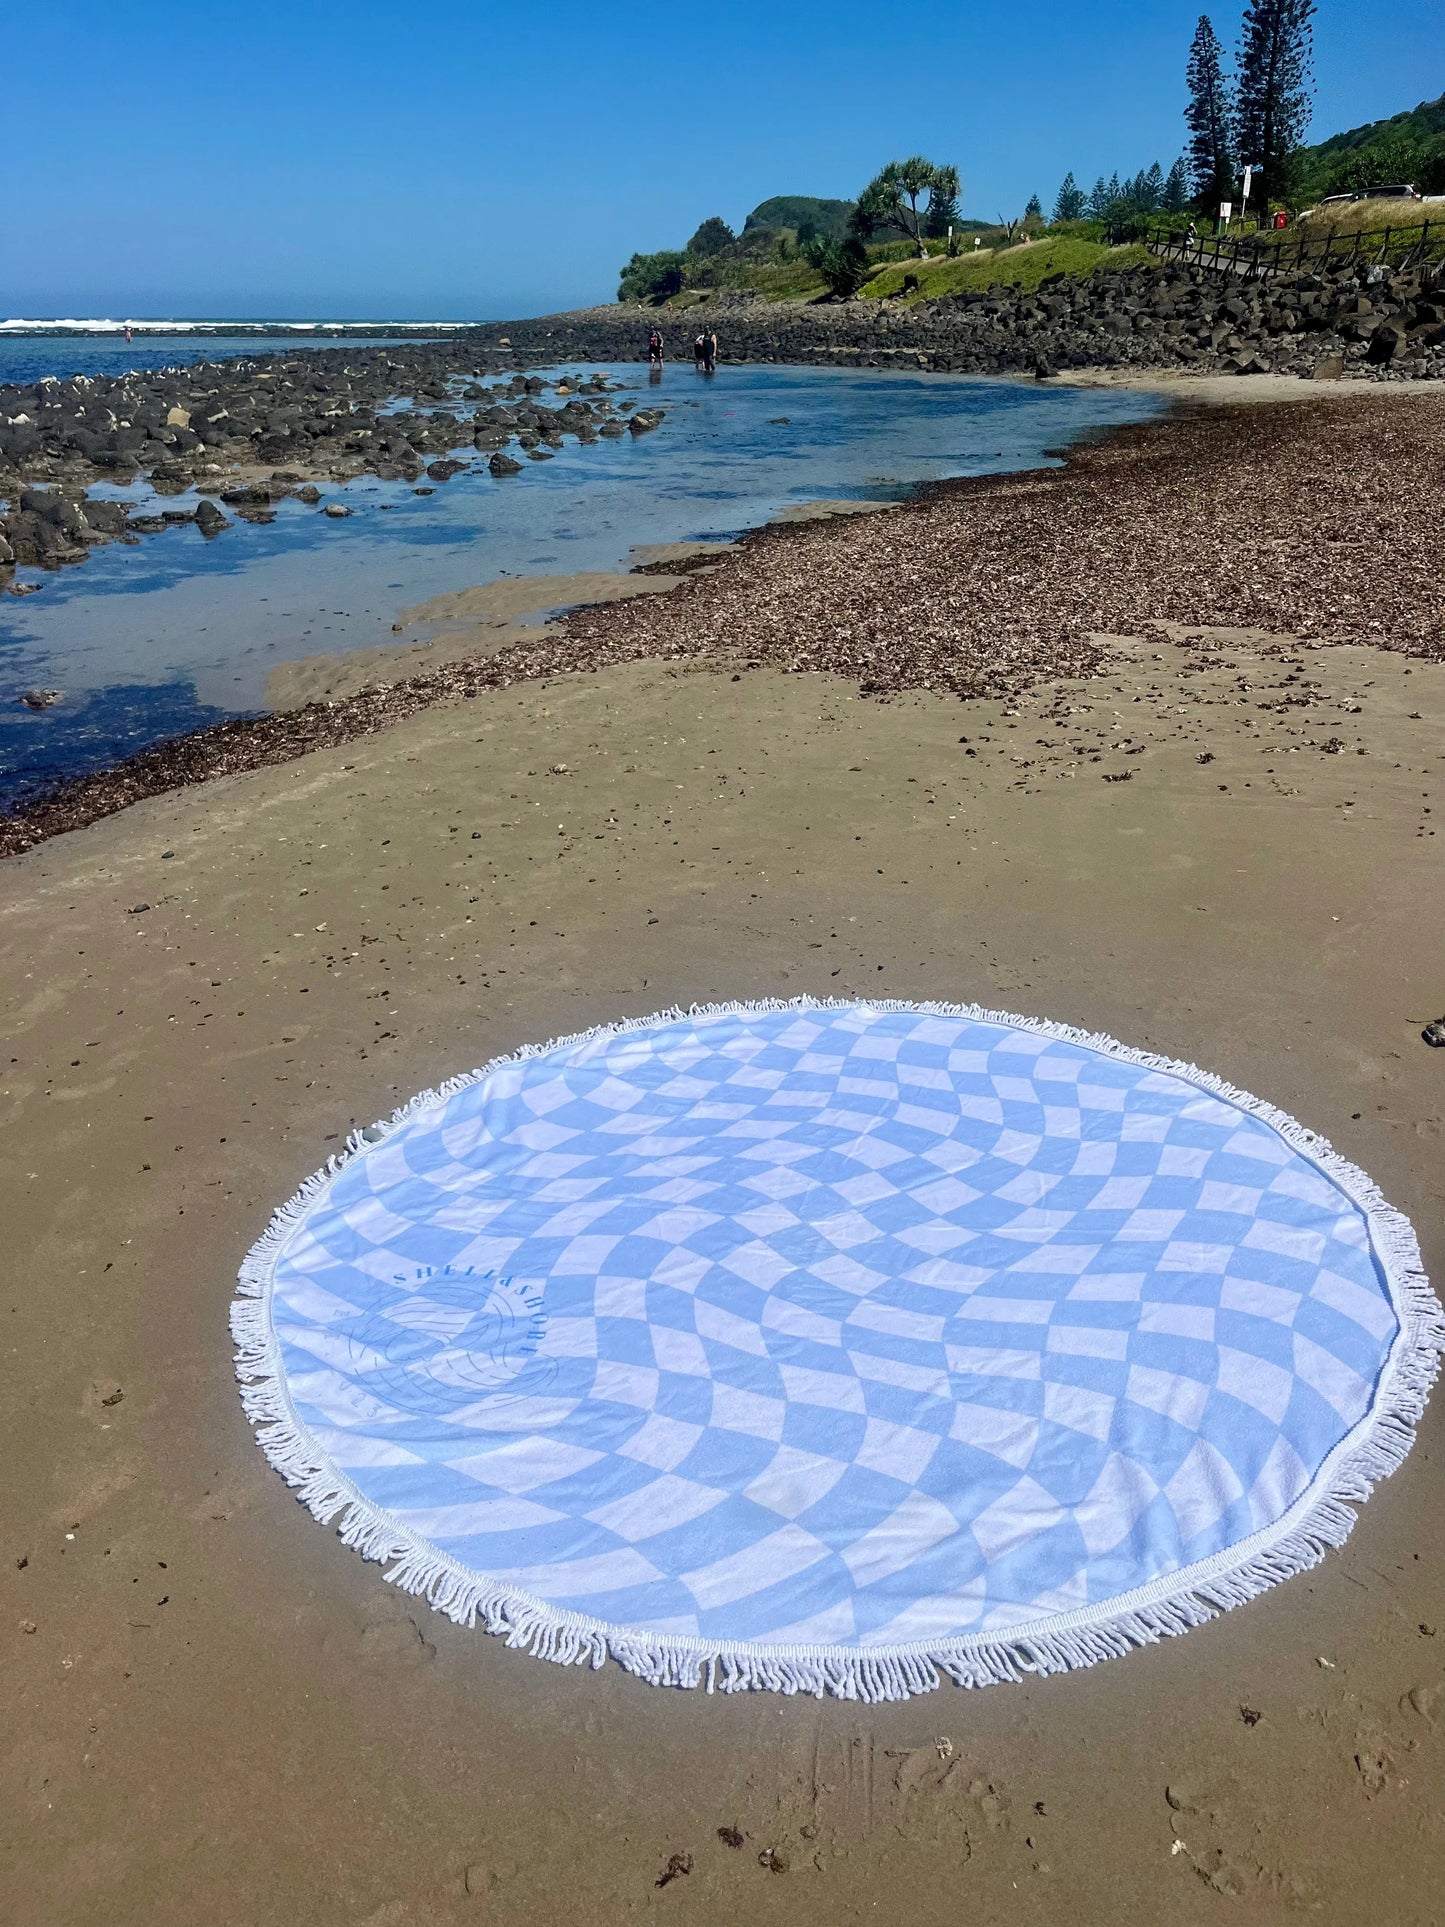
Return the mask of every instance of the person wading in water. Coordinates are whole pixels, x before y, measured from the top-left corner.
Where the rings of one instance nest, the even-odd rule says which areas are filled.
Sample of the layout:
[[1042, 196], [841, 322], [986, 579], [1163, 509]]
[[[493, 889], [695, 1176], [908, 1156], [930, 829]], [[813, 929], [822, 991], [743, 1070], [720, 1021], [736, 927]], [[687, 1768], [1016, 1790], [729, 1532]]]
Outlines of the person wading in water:
[[659, 331], [655, 327], [651, 332], [648, 339], [648, 359], [650, 364], [660, 365], [664, 358], [664, 346], [663, 339]]
[[703, 371], [710, 374], [714, 372], [718, 349], [718, 341], [715, 331], [710, 330], [702, 337], [703, 347]]
[[699, 332], [694, 339], [693, 348], [695, 367], [700, 370], [704, 366], [706, 350], [706, 337], [703, 332]]

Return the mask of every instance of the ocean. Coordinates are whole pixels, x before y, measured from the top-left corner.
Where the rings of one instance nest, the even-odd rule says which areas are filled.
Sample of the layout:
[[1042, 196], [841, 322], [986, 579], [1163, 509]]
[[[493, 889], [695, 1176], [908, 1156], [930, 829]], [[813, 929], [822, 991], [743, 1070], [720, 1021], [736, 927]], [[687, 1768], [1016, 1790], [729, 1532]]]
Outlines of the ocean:
[[0, 384], [31, 384], [49, 377], [64, 380], [74, 375], [117, 376], [132, 370], [150, 370], [188, 365], [198, 361], [349, 346], [373, 348], [409, 344], [435, 337], [420, 333], [358, 337], [311, 334], [195, 334], [180, 330], [162, 335], [140, 334], [127, 344], [121, 324], [105, 324], [110, 331], [103, 335], [80, 334], [38, 335], [7, 331], [6, 324], [0, 324]]

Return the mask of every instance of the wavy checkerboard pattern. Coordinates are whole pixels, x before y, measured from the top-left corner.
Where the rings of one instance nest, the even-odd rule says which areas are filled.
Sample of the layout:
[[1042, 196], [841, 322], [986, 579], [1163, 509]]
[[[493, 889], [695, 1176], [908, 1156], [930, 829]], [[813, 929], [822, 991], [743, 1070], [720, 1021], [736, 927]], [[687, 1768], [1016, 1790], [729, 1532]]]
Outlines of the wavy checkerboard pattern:
[[561, 1613], [662, 1641], [861, 1652], [996, 1637], [1119, 1599], [1278, 1526], [1367, 1412], [1400, 1323], [1361, 1205], [1268, 1122], [1183, 1076], [1066, 1039], [971, 1016], [862, 1005], [706, 1012], [590, 1037], [503, 1065], [412, 1113], [320, 1187], [270, 1266], [269, 1314], [292, 1421], [368, 1510], [467, 1573]]

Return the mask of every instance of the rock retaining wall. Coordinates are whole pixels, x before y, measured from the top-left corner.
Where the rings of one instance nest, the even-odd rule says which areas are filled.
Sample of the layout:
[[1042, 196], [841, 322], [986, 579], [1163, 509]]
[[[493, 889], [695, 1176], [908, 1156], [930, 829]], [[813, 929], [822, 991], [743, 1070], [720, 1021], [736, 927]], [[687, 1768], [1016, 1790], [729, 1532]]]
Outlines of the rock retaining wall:
[[1088, 368], [1190, 369], [1235, 373], [1275, 371], [1306, 375], [1349, 373], [1418, 378], [1445, 378], [1445, 267], [1398, 273], [1368, 266], [1252, 281], [1199, 266], [1178, 264], [1096, 274], [1086, 280], [1059, 278], [1034, 292], [1004, 291], [911, 304], [896, 300], [775, 304], [730, 295], [677, 313], [611, 307], [482, 328], [472, 338], [522, 364], [571, 358], [641, 359], [650, 327], [661, 326], [673, 358], [687, 358], [693, 336], [703, 326], [717, 329], [723, 359], [875, 366], [906, 364], [962, 373], [1039, 373]]

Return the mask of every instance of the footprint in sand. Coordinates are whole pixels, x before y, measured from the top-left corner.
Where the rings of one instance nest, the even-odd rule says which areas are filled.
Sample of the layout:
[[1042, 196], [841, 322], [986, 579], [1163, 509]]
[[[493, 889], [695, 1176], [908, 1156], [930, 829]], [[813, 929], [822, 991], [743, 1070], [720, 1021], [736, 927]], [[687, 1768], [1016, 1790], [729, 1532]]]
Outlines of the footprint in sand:
[[1445, 1682], [1417, 1684], [1407, 1692], [1400, 1701], [1401, 1712], [1418, 1718], [1433, 1726], [1445, 1719]]
[[1000, 1785], [980, 1775], [953, 1751], [949, 1741], [908, 1751], [897, 1757], [892, 1783], [900, 1805], [896, 1824], [900, 1833], [914, 1838], [922, 1834], [955, 1832], [966, 1858], [972, 1854], [972, 1835], [1006, 1831], [1010, 1823], [1010, 1801]]
[[1173, 1852], [1186, 1855], [1197, 1876], [1213, 1891], [1231, 1898], [1268, 1895], [1290, 1904], [1306, 1904], [1313, 1898], [1309, 1886], [1276, 1866], [1267, 1866], [1257, 1853], [1259, 1826], [1253, 1819], [1239, 1817], [1252, 1812], [1248, 1798], [1232, 1781], [1183, 1778], [1169, 1782], [1164, 1791], [1175, 1842]]
[[426, 1635], [420, 1623], [408, 1612], [388, 1612], [375, 1618], [362, 1629], [360, 1640], [361, 1657], [366, 1661], [396, 1663], [411, 1667], [428, 1664], [436, 1658], [437, 1647]]

